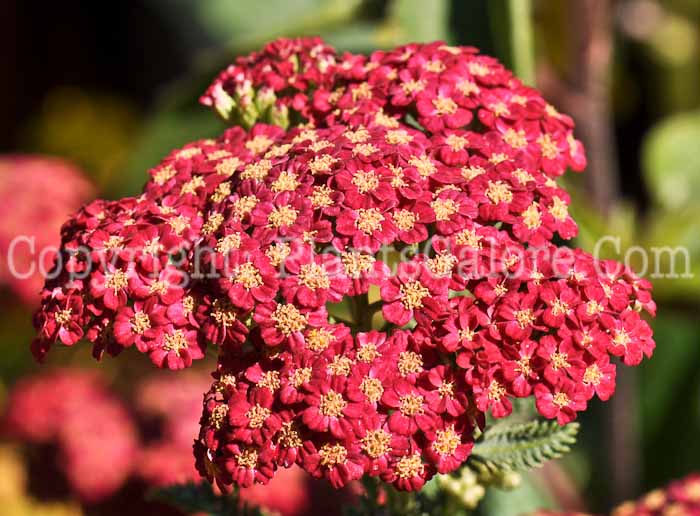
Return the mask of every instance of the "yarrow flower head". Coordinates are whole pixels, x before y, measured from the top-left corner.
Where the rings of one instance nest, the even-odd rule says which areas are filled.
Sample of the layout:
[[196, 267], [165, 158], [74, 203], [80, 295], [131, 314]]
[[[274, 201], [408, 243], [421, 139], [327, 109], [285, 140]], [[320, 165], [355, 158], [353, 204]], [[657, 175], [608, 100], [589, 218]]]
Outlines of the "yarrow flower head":
[[211, 345], [218, 348], [218, 366], [206, 397], [195, 452], [198, 470], [225, 490], [269, 481], [278, 469], [295, 465], [340, 487], [367, 474], [406, 490], [417, 490], [436, 473], [453, 471], [469, 457], [476, 427], [483, 426], [486, 412], [498, 418], [510, 414], [514, 398], [534, 397], [540, 414], [566, 425], [596, 395], [607, 400], [614, 390], [616, 358], [635, 366], [655, 348], [650, 328], [639, 311], [655, 312], [648, 282], [621, 265], [552, 243], [576, 235], [576, 226], [568, 213], [569, 196], [555, 181], [569, 167], [579, 170], [586, 165], [582, 147], [573, 136], [573, 123], [495, 61], [470, 48], [435, 43], [409, 45], [367, 57], [337, 53], [317, 38], [276, 41], [224, 70], [201, 100], [236, 124], [217, 139], [196, 141], [172, 152], [154, 169], [141, 197], [88, 204], [64, 227], [61, 273], [47, 283], [35, 322], [39, 335], [32, 348], [40, 359], [56, 341], [70, 346], [83, 338], [93, 343], [95, 356], [116, 354], [133, 345], [160, 367], [187, 368]]

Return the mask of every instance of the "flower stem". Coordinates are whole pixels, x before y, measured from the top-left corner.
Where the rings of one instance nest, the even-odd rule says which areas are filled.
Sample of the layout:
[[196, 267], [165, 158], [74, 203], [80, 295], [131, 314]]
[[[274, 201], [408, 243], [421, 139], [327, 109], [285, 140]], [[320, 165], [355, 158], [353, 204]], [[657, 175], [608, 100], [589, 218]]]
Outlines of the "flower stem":
[[520, 79], [527, 85], [534, 86], [535, 82], [535, 67], [534, 34], [532, 19], [532, 0], [497, 0], [489, 3], [491, 18], [496, 41], [507, 42], [507, 48], [502, 49], [502, 57]]
[[352, 297], [350, 300], [350, 309], [354, 326], [357, 331], [370, 331], [372, 327], [372, 321], [373, 311], [371, 310], [367, 294], [362, 294]]

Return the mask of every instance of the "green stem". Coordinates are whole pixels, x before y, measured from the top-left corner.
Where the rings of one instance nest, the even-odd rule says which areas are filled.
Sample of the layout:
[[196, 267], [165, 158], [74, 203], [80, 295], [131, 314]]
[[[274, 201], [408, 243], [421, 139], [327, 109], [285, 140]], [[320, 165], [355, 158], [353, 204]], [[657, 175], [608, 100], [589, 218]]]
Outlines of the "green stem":
[[372, 327], [372, 320], [373, 312], [370, 307], [367, 294], [361, 294], [350, 299], [350, 309], [354, 325], [357, 331], [370, 331]]
[[519, 78], [527, 85], [534, 86], [535, 82], [535, 64], [534, 35], [532, 15], [532, 0], [492, 0], [489, 4], [495, 42], [500, 51], [501, 56]]

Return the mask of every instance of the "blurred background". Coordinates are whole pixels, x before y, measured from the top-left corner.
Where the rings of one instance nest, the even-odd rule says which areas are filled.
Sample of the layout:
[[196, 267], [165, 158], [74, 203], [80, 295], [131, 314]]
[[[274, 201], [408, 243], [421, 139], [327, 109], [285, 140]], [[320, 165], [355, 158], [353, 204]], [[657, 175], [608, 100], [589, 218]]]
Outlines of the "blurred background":
[[[140, 192], [148, 169], [171, 149], [190, 140], [217, 135], [224, 125], [196, 101], [216, 72], [233, 59], [278, 36], [321, 35], [338, 48], [362, 53], [411, 41], [445, 40], [451, 43], [473, 45], [509, 64], [561, 111], [573, 115], [589, 156], [588, 173], [566, 181], [574, 199], [571, 211], [581, 230], [575, 245], [591, 250], [605, 236], [619, 238], [620, 248], [606, 244], [602, 253], [640, 268], [646, 266], [634, 246], [668, 248], [658, 254], [663, 278], [652, 278], [660, 314], [653, 323], [658, 347], [654, 359], [621, 375], [617, 395], [606, 405], [596, 404], [584, 415], [581, 441], [571, 456], [542, 470], [512, 493], [489, 493], [481, 513], [504, 516], [543, 506], [598, 511], [700, 468], [700, 343], [698, 318], [700, 292], [700, 0], [470, 0], [270, 0], [255, 3], [231, 0], [144, 0], [104, 4], [97, 2], [42, 2], [5, 0], [0, 6], [0, 236], [0, 349], [0, 410], [5, 413], [0, 430], [0, 501], [6, 514], [122, 514], [129, 502], [133, 514], [170, 514], [166, 508], [143, 498], [148, 487], [194, 478], [190, 446], [197, 429], [201, 394], [209, 386], [206, 363], [184, 380], [154, 373], [147, 361], [135, 355], [96, 366], [83, 347], [56, 349], [40, 371], [30, 358], [31, 316], [41, 279], [37, 273], [20, 282], [8, 275], [7, 251], [15, 234], [35, 234], [38, 246], [57, 244], [61, 222], [83, 202], [97, 196], [115, 198]], [[301, 478], [292, 472], [271, 495], [284, 515], [329, 511], [319, 486], [310, 497]], [[87, 445], [103, 463], [83, 453]]]

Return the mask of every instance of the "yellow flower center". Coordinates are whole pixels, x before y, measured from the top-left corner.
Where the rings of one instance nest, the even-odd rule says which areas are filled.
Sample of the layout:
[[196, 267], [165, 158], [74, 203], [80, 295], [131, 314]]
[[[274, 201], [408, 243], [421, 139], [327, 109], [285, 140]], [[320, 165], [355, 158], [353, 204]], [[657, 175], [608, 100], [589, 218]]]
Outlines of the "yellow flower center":
[[325, 155], [318, 156], [312, 159], [309, 163], [309, 168], [314, 175], [325, 172], [329, 172], [331, 168], [338, 160], [330, 155], [324, 154]]
[[437, 172], [437, 168], [432, 159], [425, 154], [421, 156], [414, 156], [410, 158], [408, 164], [416, 168], [418, 172], [421, 177], [427, 177]]
[[358, 217], [355, 222], [355, 225], [359, 230], [368, 235], [372, 235], [373, 233], [381, 228], [381, 224], [384, 220], [384, 217], [378, 209], [372, 208], [364, 209], [362, 208], [357, 210]]
[[265, 420], [270, 416], [271, 410], [257, 404], [253, 406], [246, 412], [246, 416], [249, 420], [248, 426], [254, 429], [261, 428], [264, 424]]
[[275, 207], [268, 216], [268, 220], [270, 227], [279, 228], [283, 226], [290, 226], [295, 222], [298, 216], [298, 211], [290, 206], [285, 205], [283, 206]]
[[355, 172], [353, 176], [351, 181], [353, 185], [357, 188], [360, 194], [364, 194], [368, 192], [376, 190], [379, 185], [379, 180], [376, 175], [374, 171], [360, 171]]
[[361, 440], [361, 448], [368, 456], [375, 459], [391, 451], [390, 443], [391, 441], [391, 434], [381, 429], [376, 430], [369, 430]]
[[215, 249], [218, 252], [222, 254], [228, 254], [232, 250], [240, 248], [241, 242], [241, 237], [240, 233], [233, 233], [220, 238], [217, 242]]
[[412, 478], [423, 473], [424, 467], [421, 458], [419, 454], [414, 454], [412, 455], [403, 457], [396, 463], [395, 470], [396, 473], [399, 478], [404, 479]]
[[435, 440], [432, 444], [433, 449], [439, 454], [443, 456], [453, 455], [461, 442], [459, 435], [451, 427], [446, 429], [437, 431]]
[[345, 464], [347, 460], [347, 449], [342, 445], [338, 443], [335, 444], [325, 443], [319, 451], [320, 461], [321, 465], [329, 468], [330, 469], [337, 465]]
[[516, 311], [514, 315], [516, 320], [521, 328], [524, 328], [531, 325], [534, 321], [535, 317], [531, 309], [527, 309]]
[[370, 403], [375, 403], [379, 401], [383, 395], [384, 389], [381, 381], [377, 378], [365, 377], [361, 382], [359, 387], [361, 391], [367, 398]]
[[178, 329], [179, 330], [174, 330], [172, 334], [168, 334], [164, 336], [164, 343], [162, 347], [165, 351], [169, 352], [173, 352], [179, 356], [180, 352], [188, 348], [188, 344], [185, 335], [183, 331]]
[[324, 415], [330, 417], [338, 417], [342, 416], [343, 410], [347, 407], [347, 402], [343, 399], [342, 395], [332, 390], [329, 391], [329, 392], [320, 398], [319, 411]]
[[493, 204], [497, 204], [501, 202], [511, 202], [513, 198], [512, 192], [510, 188], [507, 184], [502, 181], [489, 181], [487, 185], [486, 195]]
[[435, 109], [437, 116], [452, 115], [457, 111], [458, 107], [456, 103], [451, 99], [447, 97], [439, 96], [431, 101]]
[[290, 381], [292, 382], [293, 386], [297, 388], [301, 386], [305, 383], [311, 380], [312, 376], [312, 368], [299, 368], [290, 373]]
[[240, 159], [236, 157], [232, 157], [223, 160], [215, 166], [215, 170], [217, 174], [228, 177], [232, 176], [241, 164]]
[[248, 179], [252, 179], [256, 181], [263, 181], [267, 176], [272, 167], [272, 162], [266, 158], [261, 160], [250, 164], [245, 167], [241, 173], [240, 177], [244, 180]]
[[292, 172], [288, 171], [283, 171], [278, 177], [271, 185], [271, 190], [276, 193], [288, 191], [294, 191], [300, 184], [298, 180], [296, 175]]
[[437, 221], [444, 221], [449, 220], [452, 215], [458, 212], [460, 207], [458, 203], [453, 200], [454, 199], [437, 199], [431, 202], [431, 206], [435, 213]]
[[219, 430], [222, 426], [228, 413], [229, 409], [228, 405], [222, 404], [224, 405], [217, 405], [213, 410], [209, 418], [209, 424], [217, 430]]
[[303, 442], [293, 421], [283, 423], [276, 437], [277, 444], [285, 448], [296, 448], [302, 446]]
[[401, 376], [405, 377], [411, 374], [416, 374], [423, 370], [423, 361], [421, 357], [418, 353], [410, 351], [405, 351], [400, 353], [397, 365]]
[[503, 135], [503, 139], [507, 144], [516, 149], [520, 149], [527, 146], [527, 141], [524, 130], [517, 131], [512, 128], [508, 128]]
[[557, 392], [553, 397], [553, 404], [559, 407], [559, 408], [563, 408], [568, 406], [570, 402], [570, 399], [567, 394], [566, 394], [562, 392]]
[[406, 209], [401, 209], [392, 213], [392, 218], [396, 226], [402, 231], [409, 231], [413, 229], [418, 218], [416, 214]]
[[274, 392], [280, 387], [281, 383], [279, 373], [278, 371], [267, 371], [261, 375], [260, 380], [256, 384], [256, 386], [262, 388], [266, 388]]
[[568, 361], [568, 354], [560, 352], [555, 352], [550, 355], [551, 366], [552, 365], [553, 370], [557, 370], [570, 367], [570, 363]]
[[537, 138], [537, 142], [540, 147], [543, 156], [547, 159], [555, 159], [559, 154], [559, 149], [556, 143], [552, 139], [551, 134], [546, 133]]
[[307, 317], [300, 312], [293, 304], [278, 304], [271, 316], [272, 321], [275, 322], [276, 327], [283, 335], [288, 336], [295, 332], [301, 331], [306, 327], [307, 321]]
[[249, 448], [251, 449], [246, 449], [236, 456], [236, 462], [238, 466], [243, 468], [250, 469], [255, 469], [257, 465], [258, 459], [258, 454], [256, 450]]
[[539, 228], [541, 225], [541, 216], [536, 202], [533, 202], [522, 214], [523, 222], [528, 229], [533, 230]]
[[314, 186], [314, 188], [311, 197], [311, 203], [314, 208], [324, 208], [334, 205], [333, 201], [331, 197], [332, 190], [326, 185]]
[[591, 365], [592, 366], [587, 367], [582, 381], [585, 385], [589, 385], [598, 386], [603, 378], [603, 375], [596, 363]]
[[354, 364], [352, 360], [347, 357], [341, 356], [336, 356], [333, 361], [327, 366], [327, 370], [330, 374], [338, 376], [348, 376], [350, 373]]
[[72, 313], [72, 309], [67, 307], [66, 309], [55, 311], [54, 318], [57, 323], [62, 326], [70, 322]]
[[246, 290], [250, 290], [254, 288], [260, 287], [263, 283], [262, 277], [257, 267], [250, 262], [245, 262], [237, 267], [233, 272], [232, 279], [235, 283], [242, 285]]
[[257, 205], [259, 201], [258, 201], [257, 197], [250, 195], [252, 196], [244, 196], [238, 199], [233, 202], [233, 209], [234, 213], [237, 217], [242, 218], [251, 212]]
[[252, 139], [245, 143], [245, 147], [249, 150], [255, 154], [260, 154], [264, 152], [274, 143], [271, 139], [264, 135], [257, 135]]
[[335, 337], [331, 331], [323, 328], [312, 328], [308, 333], [305, 339], [306, 345], [312, 352], [319, 352], [325, 350], [335, 339]]
[[464, 149], [468, 143], [467, 138], [453, 134], [452, 134], [447, 137], [446, 141], [447, 145], [451, 148], [452, 151], [456, 152]]
[[136, 311], [130, 322], [131, 327], [133, 332], [139, 335], [143, 334], [147, 330], [151, 328], [149, 316], [145, 312], [141, 311]]
[[400, 403], [399, 410], [403, 416], [411, 417], [416, 415], [423, 414], [424, 410], [423, 404], [424, 400], [423, 396], [414, 394], [407, 394], [399, 398]]
[[354, 251], [347, 253], [342, 253], [341, 258], [346, 274], [350, 277], [356, 279], [362, 276], [362, 274], [370, 271], [375, 261], [375, 257]]
[[226, 328], [232, 326], [235, 322], [238, 319], [233, 306], [227, 299], [216, 299], [212, 305], [211, 316], [219, 326]]
[[106, 275], [105, 287], [113, 290], [115, 294], [120, 290], [128, 286], [128, 274], [121, 270], [117, 270], [112, 273]]
[[488, 393], [488, 398], [493, 401], [500, 401], [506, 394], [506, 390], [500, 383], [495, 380], [492, 380], [489, 386]]
[[402, 144], [407, 144], [411, 142], [414, 138], [408, 132], [402, 129], [393, 130], [387, 131], [385, 138], [386, 142], [393, 145]]

